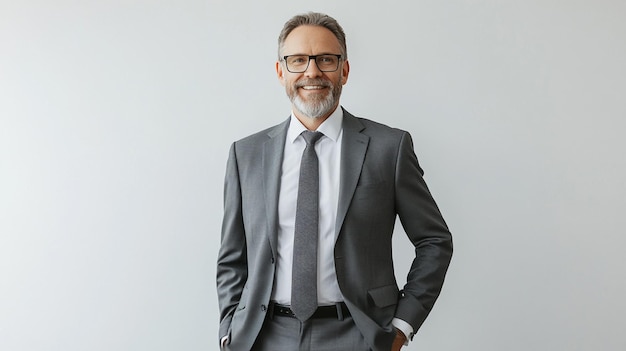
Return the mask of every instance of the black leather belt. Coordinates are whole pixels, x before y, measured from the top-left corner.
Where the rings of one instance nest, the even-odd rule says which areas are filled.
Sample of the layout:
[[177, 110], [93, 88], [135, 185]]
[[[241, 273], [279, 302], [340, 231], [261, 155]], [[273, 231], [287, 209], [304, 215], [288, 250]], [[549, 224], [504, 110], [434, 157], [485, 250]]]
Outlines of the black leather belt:
[[[350, 312], [344, 302], [339, 302], [334, 305], [330, 306], [319, 306], [310, 319], [326, 318], [330, 318], [342, 320], [347, 316], [350, 316]], [[270, 316], [282, 316], [287, 317], [296, 318], [294, 313], [289, 306], [279, 305], [280, 304], [270, 303]]]

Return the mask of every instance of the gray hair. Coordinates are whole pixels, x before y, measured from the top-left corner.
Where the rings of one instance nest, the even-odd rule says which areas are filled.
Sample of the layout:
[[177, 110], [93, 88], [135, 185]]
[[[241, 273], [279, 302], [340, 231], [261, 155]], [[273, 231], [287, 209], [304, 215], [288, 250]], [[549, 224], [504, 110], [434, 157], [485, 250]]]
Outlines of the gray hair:
[[343, 59], [347, 59], [347, 53], [345, 33], [340, 25], [334, 18], [322, 13], [309, 12], [305, 14], [296, 15], [286, 22], [278, 38], [278, 50], [279, 60], [281, 59], [280, 55], [286, 38], [294, 29], [300, 26], [305, 25], [319, 26], [327, 29], [331, 31], [339, 41], [341, 48], [341, 54]]

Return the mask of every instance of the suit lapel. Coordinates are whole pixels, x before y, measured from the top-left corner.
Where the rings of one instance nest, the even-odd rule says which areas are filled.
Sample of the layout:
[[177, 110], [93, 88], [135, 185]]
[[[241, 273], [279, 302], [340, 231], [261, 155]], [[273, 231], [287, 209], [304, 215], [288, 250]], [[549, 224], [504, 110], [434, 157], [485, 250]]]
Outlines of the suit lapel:
[[282, 165], [282, 161], [286, 136], [289, 124], [289, 119], [274, 128], [268, 133], [269, 139], [263, 144], [263, 171], [265, 195], [265, 203], [267, 214], [269, 240], [274, 254], [276, 257], [277, 244], [278, 222], [278, 205]]
[[361, 133], [364, 127], [358, 119], [344, 110], [343, 127], [343, 136], [341, 156], [339, 197], [336, 224], [336, 232], [338, 237], [353, 196], [362, 169], [365, 156], [369, 142], [369, 136]]

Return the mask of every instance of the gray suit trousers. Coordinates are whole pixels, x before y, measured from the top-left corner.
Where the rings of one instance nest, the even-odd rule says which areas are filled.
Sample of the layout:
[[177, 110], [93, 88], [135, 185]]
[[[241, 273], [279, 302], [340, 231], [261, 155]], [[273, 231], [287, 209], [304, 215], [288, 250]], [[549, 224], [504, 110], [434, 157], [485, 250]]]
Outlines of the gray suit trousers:
[[312, 319], [302, 322], [295, 318], [276, 316], [272, 318], [267, 317], [251, 351], [367, 351], [371, 350], [350, 315], [342, 320], [327, 318]]

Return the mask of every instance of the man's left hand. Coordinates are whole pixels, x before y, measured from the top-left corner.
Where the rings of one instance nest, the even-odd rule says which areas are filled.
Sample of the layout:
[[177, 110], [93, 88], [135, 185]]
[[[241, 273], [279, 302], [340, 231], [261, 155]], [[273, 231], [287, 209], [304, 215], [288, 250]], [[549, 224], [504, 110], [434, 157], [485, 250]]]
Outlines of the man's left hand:
[[401, 331], [396, 329], [396, 336], [392, 345], [392, 347], [391, 351], [398, 351], [404, 346], [405, 340], [406, 342], [406, 337]]

